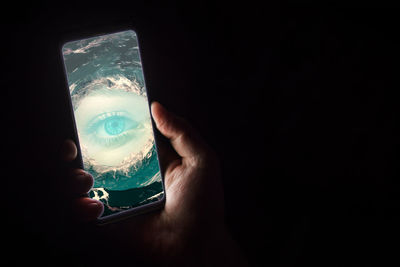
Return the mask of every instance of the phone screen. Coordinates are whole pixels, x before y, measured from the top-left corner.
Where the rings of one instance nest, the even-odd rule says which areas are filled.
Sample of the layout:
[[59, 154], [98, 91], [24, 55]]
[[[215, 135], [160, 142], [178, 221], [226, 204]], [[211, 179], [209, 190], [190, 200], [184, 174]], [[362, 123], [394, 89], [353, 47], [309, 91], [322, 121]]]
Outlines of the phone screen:
[[91, 198], [103, 201], [105, 209], [102, 217], [148, 204], [163, 199], [164, 191], [159, 165], [142, 67], [136, 33], [130, 30], [69, 42], [62, 47], [62, 51], [71, 99], [75, 122], [84, 169], [94, 177], [94, 185], [89, 194]]

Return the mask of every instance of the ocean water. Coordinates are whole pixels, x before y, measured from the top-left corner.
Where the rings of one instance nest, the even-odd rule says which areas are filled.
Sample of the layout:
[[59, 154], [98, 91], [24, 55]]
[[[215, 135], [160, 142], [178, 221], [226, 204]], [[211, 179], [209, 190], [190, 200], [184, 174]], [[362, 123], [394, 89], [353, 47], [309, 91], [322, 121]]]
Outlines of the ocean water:
[[151, 121], [150, 114], [136, 34], [132, 30], [70, 42], [63, 46], [63, 54], [82, 157], [84, 169], [93, 175], [95, 182], [89, 196], [103, 202], [105, 206], [105, 216], [161, 199], [164, 193]]

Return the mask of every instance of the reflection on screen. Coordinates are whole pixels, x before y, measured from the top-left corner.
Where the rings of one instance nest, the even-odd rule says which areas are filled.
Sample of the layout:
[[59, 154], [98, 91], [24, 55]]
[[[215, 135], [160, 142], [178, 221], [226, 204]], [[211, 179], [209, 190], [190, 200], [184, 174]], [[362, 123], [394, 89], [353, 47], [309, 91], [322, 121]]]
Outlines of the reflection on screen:
[[63, 48], [63, 53], [81, 151], [85, 170], [89, 171], [95, 179], [94, 188], [91, 192], [91, 196], [104, 202], [106, 206], [105, 215], [154, 201], [162, 197], [163, 191], [161, 178], [144, 81], [136, 35], [133, 31], [126, 31], [67, 43]]

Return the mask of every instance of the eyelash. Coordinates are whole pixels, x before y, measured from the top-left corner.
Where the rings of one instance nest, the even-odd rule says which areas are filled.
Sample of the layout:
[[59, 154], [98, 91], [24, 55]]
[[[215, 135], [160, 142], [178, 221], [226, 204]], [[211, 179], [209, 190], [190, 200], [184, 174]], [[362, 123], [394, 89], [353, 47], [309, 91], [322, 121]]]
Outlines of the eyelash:
[[93, 119], [89, 121], [87, 129], [90, 131], [94, 131], [93, 130], [92, 128], [98, 124], [100, 122], [105, 120], [110, 117], [117, 116], [122, 117], [126, 117], [126, 116], [125, 112], [119, 111], [114, 111], [112, 112], [105, 112], [99, 115], [98, 115]]
[[134, 135], [132, 131], [130, 130], [128, 130], [118, 135], [111, 137], [101, 137], [103, 138], [94, 137], [94, 140], [95, 138], [97, 142], [104, 146], [109, 147], [119, 143], [123, 143], [124, 144], [127, 140], [131, 139]]

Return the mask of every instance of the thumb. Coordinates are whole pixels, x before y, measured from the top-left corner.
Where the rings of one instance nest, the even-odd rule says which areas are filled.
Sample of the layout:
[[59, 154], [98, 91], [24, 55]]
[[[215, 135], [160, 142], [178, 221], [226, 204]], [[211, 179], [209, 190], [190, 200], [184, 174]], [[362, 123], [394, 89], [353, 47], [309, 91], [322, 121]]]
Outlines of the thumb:
[[200, 137], [188, 123], [181, 118], [173, 114], [165, 109], [160, 103], [156, 102], [152, 102], [151, 107], [152, 115], [156, 124], [157, 128], [163, 135], [169, 139], [172, 145], [175, 150], [182, 158], [193, 159], [198, 159], [204, 154], [206, 146], [204, 142]]

